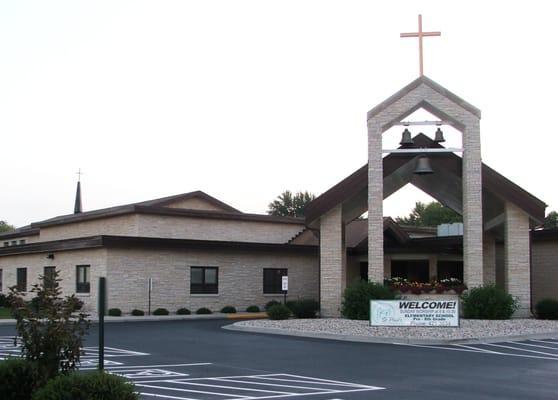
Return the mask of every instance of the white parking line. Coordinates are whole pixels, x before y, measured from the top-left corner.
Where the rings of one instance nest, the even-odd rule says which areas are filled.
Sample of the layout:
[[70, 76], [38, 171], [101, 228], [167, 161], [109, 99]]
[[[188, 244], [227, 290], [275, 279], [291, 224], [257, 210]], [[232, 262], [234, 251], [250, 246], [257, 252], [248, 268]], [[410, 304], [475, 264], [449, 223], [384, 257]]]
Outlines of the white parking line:
[[505, 348], [520, 351], [526, 352], [539, 354], [547, 356], [551, 356], [558, 357], [558, 355], [554, 353], [550, 353], [533, 350], [527, 349], [523, 349], [511, 346], [508, 346], [499, 344], [489, 343], [484, 344], [484, 345], [502, 348]]
[[232, 386], [216, 385], [205, 384], [194, 382], [189, 382], [182, 381], [178, 382], [174, 382], [172, 383], [177, 383], [183, 385], [192, 385], [210, 387], [223, 388], [228, 389], [232, 389], [242, 391], [254, 391], [268, 393], [284, 393], [288, 394], [287, 392], [283, 392], [270, 390], [261, 389], [249, 388], [244, 388]]
[[[245, 381], [233, 379], [210, 378], [207, 379], [226, 382], [230, 382], [246, 384], [257, 385], [272, 386], [292, 388], [298, 389], [315, 390], [316, 388], [314, 387], [300, 386], [280, 384], [272, 383]], [[323, 389], [329, 392], [331, 390], [327, 389]], [[248, 375], [246, 378], [250, 378]]]
[[507, 343], [511, 343], [519, 345], [534, 347], [541, 348], [549, 349], [558, 351], [558, 347], [554, 347], [548, 346], [531, 344], [522, 342], [516, 342], [512, 341]]
[[[186, 364], [169, 364], [147, 365], [138, 365], [140, 366], [134, 365], [112, 366], [108, 366], [104, 369], [109, 370], [114, 370], [116, 371], [121, 368], [129, 369], [132, 368], [160, 368], [176, 367], [193, 366], [197, 366], [212, 365], [212, 363], [188, 363]], [[82, 370], [95, 369], [97, 368], [80, 368]]]

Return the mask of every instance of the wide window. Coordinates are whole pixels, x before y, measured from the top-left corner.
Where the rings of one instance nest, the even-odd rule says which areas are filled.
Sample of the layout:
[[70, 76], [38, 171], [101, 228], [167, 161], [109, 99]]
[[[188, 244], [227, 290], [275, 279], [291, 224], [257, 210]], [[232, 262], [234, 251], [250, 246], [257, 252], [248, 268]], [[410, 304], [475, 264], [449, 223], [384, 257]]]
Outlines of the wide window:
[[44, 272], [43, 276], [44, 280], [44, 287], [47, 288], [54, 288], [56, 283], [55, 280], [55, 273], [56, 267], [54, 266], [46, 266], [48, 267], [44, 267]]
[[18, 291], [25, 292], [27, 291], [27, 268], [17, 268], [17, 279], [16, 286]]
[[264, 294], [282, 294], [282, 276], [288, 276], [288, 269], [270, 268], [264, 268], [263, 273], [263, 290]]
[[190, 294], [218, 294], [218, 267], [191, 267]]
[[76, 268], [76, 293], [90, 293], [90, 265], [77, 265]]

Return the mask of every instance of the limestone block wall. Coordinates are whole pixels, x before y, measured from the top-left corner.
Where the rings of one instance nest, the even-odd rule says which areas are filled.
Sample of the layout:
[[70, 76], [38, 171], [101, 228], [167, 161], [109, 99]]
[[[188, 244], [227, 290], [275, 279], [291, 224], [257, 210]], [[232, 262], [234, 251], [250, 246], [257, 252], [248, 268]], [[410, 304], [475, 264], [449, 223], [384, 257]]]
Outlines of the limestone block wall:
[[[153, 278], [152, 309], [163, 307], [172, 312], [183, 306], [193, 311], [205, 306], [217, 312], [225, 305], [235, 306], [239, 310], [243, 310], [250, 305], [258, 305], [261, 309], [270, 299], [282, 300], [282, 295], [271, 295], [263, 294], [263, 268], [288, 268], [289, 290], [288, 299], [307, 298], [318, 299], [318, 261], [315, 254], [290, 254], [283, 251], [271, 252], [261, 252], [233, 250], [205, 251], [197, 250], [155, 250], [133, 249], [108, 249], [108, 273], [109, 307], [117, 307], [128, 313], [135, 308], [147, 311], [148, 305], [148, 277]], [[190, 295], [190, 270], [191, 266], [209, 266], [218, 267], [219, 293], [215, 295]]]
[[532, 246], [532, 279], [533, 305], [545, 298], [553, 298], [558, 300], [558, 239], [551, 241], [542, 241], [534, 242]]
[[112, 235], [137, 236], [138, 230], [138, 216], [133, 214], [125, 215], [93, 220], [41, 228], [40, 233], [40, 241], [48, 241], [65, 239], [98, 235]]
[[148, 215], [143, 214], [138, 216], [138, 235], [143, 236], [187, 239], [210, 240], [235, 241], [266, 243], [285, 243], [305, 228], [303, 224], [288, 224], [254, 221], [225, 220], [181, 217], [170, 216]]
[[164, 205], [164, 207], [175, 208], [187, 209], [198, 210], [204, 210], [223, 211], [223, 208], [209, 202], [203, 199], [198, 198], [194, 197], [194, 198], [179, 200]]
[[484, 284], [496, 284], [496, 244], [494, 238], [488, 234], [485, 233], [483, 241], [483, 276]]
[[[33, 284], [40, 282], [39, 276], [44, 274], [44, 267], [49, 266], [55, 266], [60, 273], [61, 282], [60, 283], [64, 295], [68, 295], [75, 294], [76, 288], [76, 265], [90, 265], [91, 290], [89, 294], [76, 294], [85, 304], [84, 310], [89, 311], [96, 310], [97, 306], [97, 288], [98, 278], [102, 276], [106, 276], [107, 266], [107, 251], [104, 249], [90, 249], [88, 250], [82, 250], [58, 252], [54, 253], [55, 258], [52, 260], [47, 258], [48, 253], [43, 253], [24, 255], [5, 256], [0, 258], [0, 268], [3, 276], [2, 293], [7, 293], [9, 287], [16, 285], [17, 278], [17, 268], [27, 268], [27, 291], [31, 290]], [[27, 295], [31, 298], [31, 292]]]

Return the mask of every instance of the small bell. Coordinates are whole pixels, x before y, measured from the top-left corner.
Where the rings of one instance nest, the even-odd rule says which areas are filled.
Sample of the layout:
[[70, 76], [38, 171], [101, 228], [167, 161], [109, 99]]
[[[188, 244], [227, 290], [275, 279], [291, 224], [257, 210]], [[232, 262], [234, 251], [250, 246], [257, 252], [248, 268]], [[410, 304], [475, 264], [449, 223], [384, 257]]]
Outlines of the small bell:
[[439, 126], [435, 133], [435, 137], [434, 142], [438, 143], [442, 143], [445, 142], [444, 135], [443, 137], [443, 132]]
[[417, 160], [414, 172], [414, 174], [421, 175], [425, 175], [434, 173], [430, 165], [429, 158], [425, 156], [420, 156]]
[[406, 127], [402, 134], [402, 138], [400, 144], [401, 145], [413, 145], [414, 143], [413, 139], [411, 137], [411, 133]]

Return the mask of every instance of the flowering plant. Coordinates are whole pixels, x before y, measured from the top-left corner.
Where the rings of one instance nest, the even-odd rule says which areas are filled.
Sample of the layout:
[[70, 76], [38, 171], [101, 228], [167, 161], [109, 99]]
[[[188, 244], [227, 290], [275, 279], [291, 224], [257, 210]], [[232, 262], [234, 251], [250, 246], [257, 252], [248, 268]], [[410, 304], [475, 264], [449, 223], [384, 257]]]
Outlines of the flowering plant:
[[447, 291], [454, 290], [458, 295], [468, 288], [457, 278], [448, 278], [440, 280], [441, 281], [434, 280], [430, 282], [415, 282], [417, 281], [409, 282], [407, 279], [399, 277], [394, 277], [392, 278], [388, 278], [384, 280], [384, 284], [394, 290], [403, 293], [410, 291], [414, 294], [428, 293], [434, 290], [439, 294], [441, 294]]

